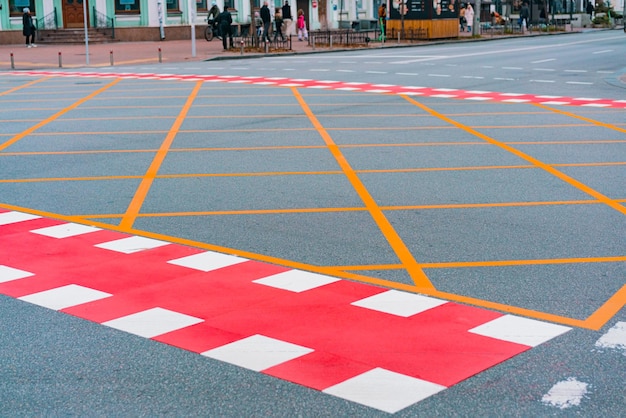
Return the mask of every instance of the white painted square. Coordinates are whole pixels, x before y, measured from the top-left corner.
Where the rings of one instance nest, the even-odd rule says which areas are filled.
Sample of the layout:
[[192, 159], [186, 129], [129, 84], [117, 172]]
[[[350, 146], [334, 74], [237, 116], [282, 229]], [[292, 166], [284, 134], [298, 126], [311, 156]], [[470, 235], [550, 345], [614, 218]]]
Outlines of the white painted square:
[[147, 338], [151, 338], [205, 321], [200, 318], [198, 318], [158, 307], [151, 309], [115, 319], [101, 324], [107, 326], [123, 331]]
[[156, 248], [171, 244], [168, 242], [137, 236], [133, 236], [125, 238], [95, 245], [96, 247], [128, 254]]
[[534, 347], [543, 343], [570, 330], [570, 327], [563, 326], [511, 315], [506, 315], [469, 330], [469, 332], [502, 340]]
[[0, 265], [0, 283], [2, 283], [20, 279], [28, 277], [34, 276], [34, 273], [18, 269], [13, 268], [5, 265]]
[[276, 339], [257, 334], [202, 353], [205, 356], [256, 371], [261, 371], [296, 358], [314, 351], [312, 349]]
[[0, 225], [6, 225], [34, 219], [40, 218], [40, 216], [13, 211], [8, 212], [0, 213]]
[[408, 317], [425, 311], [447, 303], [447, 301], [425, 296], [394, 290], [390, 290], [350, 303], [353, 305], [403, 317]]
[[626, 322], [617, 322], [609, 331], [596, 341], [595, 346], [601, 348], [608, 348], [621, 350], [626, 353]]
[[394, 413], [424, 399], [444, 390], [445, 386], [440, 385], [380, 368], [376, 368], [323, 390], [322, 392], [390, 413]]
[[18, 299], [55, 310], [59, 310], [98, 300], [112, 296], [111, 294], [82, 286], [73, 284], [35, 293], [18, 298]]
[[73, 223], [66, 223], [58, 225], [32, 230], [30, 232], [37, 234], [59, 239], [71, 237], [85, 234], [101, 230], [99, 228]]
[[255, 283], [261, 284], [298, 293], [326, 285], [340, 280], [340, 279], [332, 277], [299, 270], [292, 270], [252, 281]]
[[248, 261], [249, 260], [244, 258], [210, 251], [200, 253], [168, 261], [168, 263], [190, 268], [206, 272], [233, 265]]

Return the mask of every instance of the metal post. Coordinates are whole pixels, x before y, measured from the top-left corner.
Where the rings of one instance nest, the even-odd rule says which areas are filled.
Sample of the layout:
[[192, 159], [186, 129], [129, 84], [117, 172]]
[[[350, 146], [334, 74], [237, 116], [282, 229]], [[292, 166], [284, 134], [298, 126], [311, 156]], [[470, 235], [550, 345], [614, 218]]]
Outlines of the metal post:
[[241, 55], [244, 55], [244, 41], [243, 38], [240, 42]]
[[14, 60], [14, 56], [12, 51], [10, 54], [11, 69], [15, 69]]
[[266, 39], [264, 42], [264, 48], [265, 54], [268, 54], [269, 50], [269, 45]]
[[160, 47], [158, 49], [158, 59], [159, 63], [162, 63], [162, 51]]
[[87, 16], [88, 4], [88, 0], [84, 0], [83, 5], [83, 17], [84, 27], [85, 43], [86, 61], [86, 65], [89, 66], [89, 49], [88, 28], [88, 21]]
[[110, 65], [113, 66], [114, 66], [114, 61], [113, 52], [111, 49], [110, 54]]
[[332, 49], [333, 47], [333, 39], [332, 32], [329, 36], [329, 49]]
[[58, 64], [59, 68], [62, 68], [62, 54], [60, 50], [58, 53]]

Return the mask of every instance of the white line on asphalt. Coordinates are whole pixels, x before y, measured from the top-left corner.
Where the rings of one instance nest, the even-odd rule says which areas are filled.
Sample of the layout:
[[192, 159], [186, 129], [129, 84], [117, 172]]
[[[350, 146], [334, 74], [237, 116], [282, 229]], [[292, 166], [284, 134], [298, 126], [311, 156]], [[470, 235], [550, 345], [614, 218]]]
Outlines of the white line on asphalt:
[[356, 71], [353, 70], [337, 70], [337, 72], [353, 73]]
[[532, 70], [537, 71], [556, 71], [555, 69], [539, 68], [535, 68]]
[[553, 58], [552, 59], [548, 59], [533, 61], [530, 63], [534, 64], [548, 62], [557, 60]]
[[394, 74], [399, 75], [416, 76], [420, 74], [416, 73], [401, 73], [399, 72]]
[[451, 77], [451, 75], [441, 74], [428, 74], [428, 76], [435, 77]]
[[588, 71], [586, 70], [564, 70], [564, 72], [579, 73], [585, 73]]
[[530, 82], [545, 83], [552, 83], [556, 82], [553, 80], [536, 80], [533, 79], [529, 80]]
[[603, 74], [612, 74], [615, 72], [613, 71], [604, 71], [600, 70], [595, 72], [598, 72], [596, 73]]
[[484, 79], [484, 77], [478, 76], [461, 76], [461, 78], [472, 79]]
[[613, 52], [613, 50], [602, 50], [600, 51], [596, 51], [592, 53], [594, 54], [601, 54], [606, 53]]
[[507, 70], [521, 70], [524, 68], [520, 67], [502, 67], [502, 69]]
[[308, 71], [319, 72], [327, 72], [331, 70], [327, 69], [311, 69]]
[[493, 78], [494, 80], [505, 81], [514, 81], [514, 79], [512, 78], [506, 78], [497, 77]]
[[387, 72], [375, 71], [366, 71], [366, 73], [373, 74], [387, 74]]
[[571, 84], [582, 85], [591, 85], [594, 83], [590, 82], [579, 82], [573, 81], [569, 81], [565, 83], [567, 84]]

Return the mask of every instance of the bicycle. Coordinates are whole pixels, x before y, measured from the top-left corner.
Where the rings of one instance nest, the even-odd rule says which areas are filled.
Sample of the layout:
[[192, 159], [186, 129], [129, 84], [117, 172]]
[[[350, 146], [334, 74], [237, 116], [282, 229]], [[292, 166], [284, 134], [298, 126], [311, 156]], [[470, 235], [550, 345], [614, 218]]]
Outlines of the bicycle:
[[208, 19], [207, 21], [208, 25], [205, 31], [204, 36], [205, 34], [205, 39], [210, 42], [214, 37], [219, 37], [218, 27], [217, 24], [214, 19]]

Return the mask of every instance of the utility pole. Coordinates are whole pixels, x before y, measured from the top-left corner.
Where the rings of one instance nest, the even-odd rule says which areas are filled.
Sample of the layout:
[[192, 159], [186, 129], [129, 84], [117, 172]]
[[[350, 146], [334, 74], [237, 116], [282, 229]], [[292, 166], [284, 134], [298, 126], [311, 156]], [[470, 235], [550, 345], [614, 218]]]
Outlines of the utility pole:
[[480, 35], [480, 26], [479, 28], [480, 22], [481, 4], [481, 0], [475, 0], [474, 20], [472, 23], [472, 36]]

